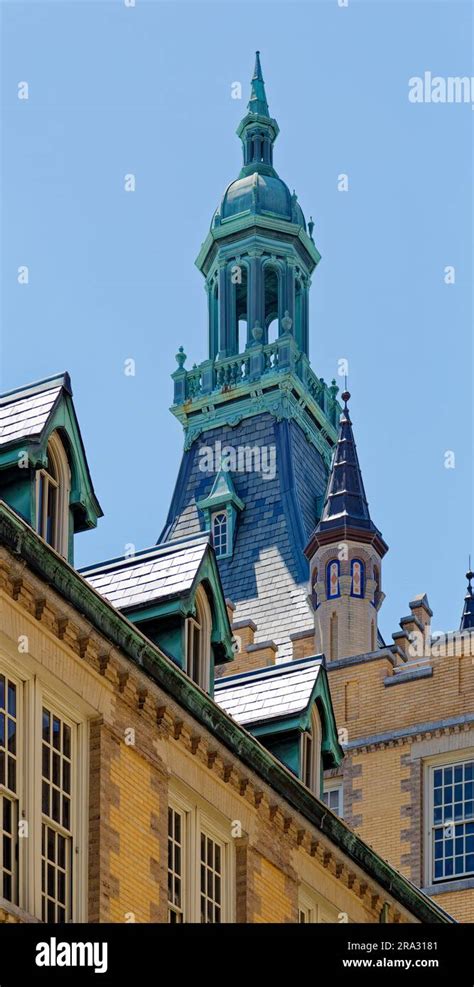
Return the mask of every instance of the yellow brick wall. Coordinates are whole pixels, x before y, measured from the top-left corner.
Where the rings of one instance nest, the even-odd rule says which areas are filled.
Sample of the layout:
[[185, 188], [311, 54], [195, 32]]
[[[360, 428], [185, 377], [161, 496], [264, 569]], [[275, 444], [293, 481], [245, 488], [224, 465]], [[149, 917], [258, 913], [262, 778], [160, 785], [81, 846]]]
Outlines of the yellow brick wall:
[[110, 902], [110, 921], [117, 922], [131, 921], [148, 922], [154, 920], [154, 909], [159, 906], [160, 893], [164, 896], [166, 885], [160, 889], [159, 877], [161, 860], [166, 847], [161, 845], [157, 822], [159, 814], [167, 814], [167, 803], [161, 802], [153, 784], [152, 768], [133, 748], [122, 743], [118, 744], [111, 764], [110, 779], [118, 794], [117, 804], [110, 806], [110, 828], [117, 836], [110, 854], [110, 875], [116, 891]]

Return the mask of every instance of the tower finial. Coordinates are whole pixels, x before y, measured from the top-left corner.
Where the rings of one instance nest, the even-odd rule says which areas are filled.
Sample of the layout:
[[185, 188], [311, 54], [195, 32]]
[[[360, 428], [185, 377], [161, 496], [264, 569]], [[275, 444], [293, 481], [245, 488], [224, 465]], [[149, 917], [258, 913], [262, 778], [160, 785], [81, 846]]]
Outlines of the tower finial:
[[251, 92], [248, 107], [249, 112], [257, 114], [260, 116], [270, 117], [269, 109], [266, 96], [264, 83], [260, 59], [260, 52], [256, 51], [255, 67], [251, 83]]

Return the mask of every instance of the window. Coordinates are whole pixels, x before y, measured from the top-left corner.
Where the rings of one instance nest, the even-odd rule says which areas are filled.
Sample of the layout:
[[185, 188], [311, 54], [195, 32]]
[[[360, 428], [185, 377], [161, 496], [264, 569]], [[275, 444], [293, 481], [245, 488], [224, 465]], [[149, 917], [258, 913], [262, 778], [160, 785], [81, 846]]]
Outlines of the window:
[[1, 838], [0, 851], [0, 895], [12, 903], [18, 904], [18, 789], [19, 783], [17, 765], [18, 720], [17, 719], [18, 693], [17, 684], [5, 675], [0, 674], [0, 834]]
[[234, 906], [232, 894], [234, 867], [232, 841], [229, 837], [229, 823], [209, 811], [209, 807], [192, 793], [186, 793], [177, 786], [177, 790], [171, 793], [168, 814], [168, 922], [173, 923], [189, 922], [207, 924], [217, 924], [232, 921]]
[[474, 759], [454, 761], [448, 764], [437, 763], [430, 766], [429, 771], [430, 798], [429, 803], [429, 829], [431, 853], [431, 880], [434, 882], [459, 879], [474, 875]]
[[212, 622], [210, 606], [205, 591], [201, 585], [196, 591], [195, 605], [196, 613], [195, 617], [188, 617], [186, 623], [186, 670], [188, 675], [203, 689], [208, 691], [210, 684], [210, 655]]
[[315, 567], [312, 572], [311, 583], [311, 591], [313, 608], [317, 610], [318, 602], [317, 593], [318, 571], [317, 567]]
[[338, 923], [340, 914], [337, 908], [310, 887], [306, 885], [302, 885], [299, 892], [298, 915], [298, 920], [300, 924], [316, 923], [320, 924], [325, 923]]
[[213, 545], [217, 559], [218, 558], [225, 557], [228, 553], [228, 520], [227, 511], [221, 511], [212, 515], [212, 521]]
[[342, 783], [326, 784], [323, 793], [323, 801], [329, 808], [342, 818], [343, 816], [343, 787]]
[[69, 498], [71, 482], [70, 471], [68, 462], [64, 447], [58, 435], [54, 432], [49, 439], [47, 453], [48, 467], [38, 470], [36, 485], [36, 502], [37, 530], [39, 535], [62, 555], [67, 557], [68, 553], [69, 529]]
[[169, 806], [168, 811], [168, 921], [174, 924], [183, 922], [184, 909], [183, 890], [184, 836], [184, 830], [185, 826], [183, 813]]
[[301, 734], [301, 779], [305, 785], [319, 797], [320, 791], [320, 771], [321, 749], [321, 729], [319, 716], [315, 706], [313, 709], [310, 729]]
[[72, 857], [71, 784], [72, 755], [71, 750], [71, 727], [47, 708], [42, 707], [42, 858], [41, 873], [42, 919], [48, 922], [65, 922], [70, 920], [71, 914]]
[[326, 590], [328, 599], [336, 598], [340, 596], [339, 578], [340, 574], [340, 564], [338, 560], [332, 560], [327, 564], [326, 571], [326, 579], [327, 585]]
[[56, 923], [84, 920], [86, 913], [86, 852], [87, 843], [86, 792], [88, 767], [86, 727], [69, 719], [59, 700], [50, 702], [39, 680], [25, 673], [23, 681], [11, 678], [8, 659], [3, 659], [0, 674], [0, 896], [41, 920]]
[[221, 844], [202, 831], [200, 835], [200, 907], [201, 923], [220, 923], [222, 919], [222, 865], [223, 849]]
[[364, 585], [365, 579], [364, 564], [358, 559], [351, 559], [351, 595], [355, 597], [363, 597], [365, 589]]

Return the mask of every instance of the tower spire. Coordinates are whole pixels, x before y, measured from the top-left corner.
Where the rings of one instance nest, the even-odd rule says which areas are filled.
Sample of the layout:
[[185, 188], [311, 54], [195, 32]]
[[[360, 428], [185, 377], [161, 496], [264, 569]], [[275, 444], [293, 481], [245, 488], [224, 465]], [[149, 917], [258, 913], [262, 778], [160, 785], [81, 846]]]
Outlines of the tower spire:
[[322, 533], [342, 528], [357, 531], [365, 531], [380, 535], [371, 519], [356, 448], [348, 405], [350, 394], [346, 389], [341, 396], [344, 404], [340, 419], [338, 440], [331, 469], [322, 515], [314, 533]]
[[470, 558], [469, 560], [469, 569], [466, 575], [468, 581], [468, 585], [464, 603], [464, 606], [461, 620], [460, 629], [462, 631], [474, 628], [474, 596], [472, 586], [472, 581], [474, 578], [474, 573], [471, 569]]
[[253, 76], [251, 82], [251, 93], [248, 105], [248, 111], [255, 114], [269, 118], [270, 116], [268, 104], [265, 91], [265, 87], [262, 72], [260, 58], [260, 52], [256, 50], [255, 66]]

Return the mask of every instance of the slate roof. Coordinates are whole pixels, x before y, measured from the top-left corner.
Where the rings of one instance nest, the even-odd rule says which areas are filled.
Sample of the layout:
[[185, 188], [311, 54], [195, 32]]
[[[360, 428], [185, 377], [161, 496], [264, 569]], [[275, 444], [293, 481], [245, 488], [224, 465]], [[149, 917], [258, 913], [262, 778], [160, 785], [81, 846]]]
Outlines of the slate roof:
[[323, 511], [315, 531], [320, 532], [345, 526], [367, 530], [377, 531], [371, 519], [356, 448], [347, 401], [351, 398], [349, 392], [345, 391], [342, 396], [344, 404], [340, 419], [338, 440], [331, 468]]
[[307, 439], [301, 427], [294, 421], [277, 421], [267, 412], [242, 421], [234, 427], [220, 426], [209, 430], [184, 453], [166, 526], [159, 540], [160, 544], [203, 530], [205, 521], [196, 504], [210, 495], [216, 474], [201, 471], [199, 453], [203, 446], [212, 447], [217, 440], [235, 447], [259, 446], [276, 449], [276, 475], [264, 477], [259, 471], [231, 473], [235, 489], [245, 506], [238, 520], [233, 557], [217, 559], [225, 594], [235, 604], [234, 621], [252, 619], [257, 626], [255, 643], [272, 639], [278, 647], [278, 660], [289, 660], [292, 655], [291, 633], [314, 630], [314, 614], [308, 601], [309, 569], [303, 550], [317, 520], [317, 496], [322, 496], [326, 487], [327, 475], [320, 453]]
[[71, 394], [69, 374], [63, 374], [40, 381], [23, 388], [8, 392], [0, 396], [0, 445], [17, 442], [25, 438], [31, 439], [40, 436], [50, 416], [63, 389]]
[[130, 610], [155, 602], [161, 601], [185, 594], [191, 590], [196, 575], [209, 544], [209, 536], [196, 537], [145, 550], [132, 557], [123, 557], [79, 570], [91, 586], [119, 610]]
[[307, 708], [323, 662], [322, 656], [294, 661], [219, 679], [215, 684], [215, 701], [240, 724], [245, 725], [260, 723], [302, 714]]

